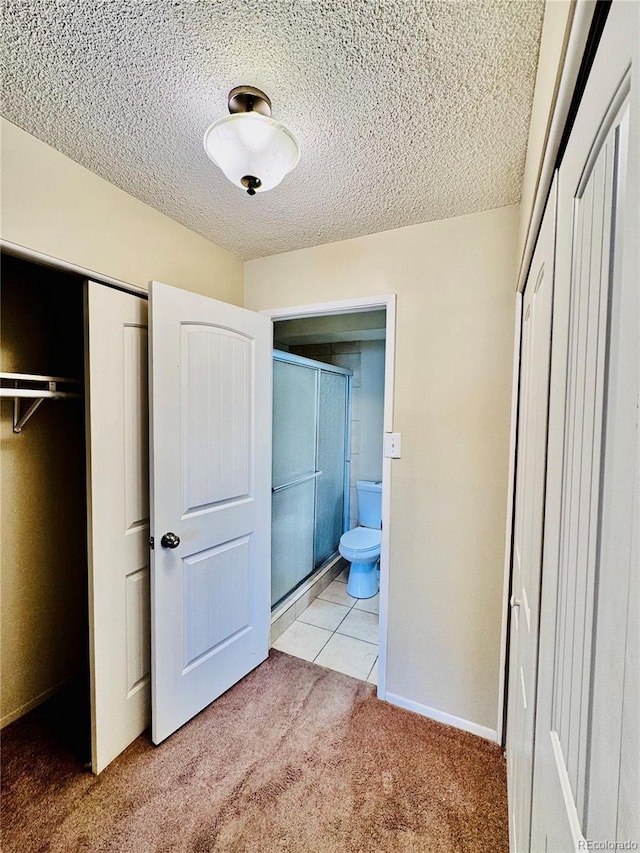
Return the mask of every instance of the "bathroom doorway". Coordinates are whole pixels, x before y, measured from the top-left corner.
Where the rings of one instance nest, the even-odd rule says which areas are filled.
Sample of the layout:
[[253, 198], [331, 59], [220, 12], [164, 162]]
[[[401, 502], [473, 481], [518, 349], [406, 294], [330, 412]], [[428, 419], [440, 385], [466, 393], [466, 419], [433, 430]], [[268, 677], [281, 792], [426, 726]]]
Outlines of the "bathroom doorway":
[[[274, 647], [378, 685], [378, 695], [383, 696], [386, 647], [386, 593], [388, 586], [388, 530], [390, 465], [383, 455], [383, 432], [391, 430], [391, 404], [392, 396], [395, 296], [358, 301], [354, 300], [320, 306], [307, 306], [289, 311], [268, 311], [274, 321], [274, 350], [278, 359], [293, 358], [350, 371], [351, 411], [348, 421], [349, 443], [344, 473], [348, 486], [345, 490], [343, 532], [358, 526], [357, 481], [382, 484], [380, 574], [380, 594], [360, 599], [347, 595], [347, 583], [350, 564], [338, 554], [339, 535], [335, 536], [330, 555], [292, 593], [274, 607], [272, 622], [272, 643]], [[274, 459], [278, 432], [274, 413]], [[277, 509], [274, 505], [274, 534], [277, 530]], [[274, 552], [273, 567], [277, 571], [278, 558]]]

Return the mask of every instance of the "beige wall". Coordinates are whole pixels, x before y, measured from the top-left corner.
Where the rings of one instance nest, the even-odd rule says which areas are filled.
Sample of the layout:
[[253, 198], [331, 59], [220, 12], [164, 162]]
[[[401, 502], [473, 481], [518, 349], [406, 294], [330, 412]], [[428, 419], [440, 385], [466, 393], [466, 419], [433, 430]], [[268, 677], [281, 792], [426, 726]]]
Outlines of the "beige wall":
[[56, 258], [123, 281], [145, 287], [152, 278], [236, 304], [242, 304], [243, 264], [234, 256], [112, 185], [9, 122], [1, 119], [1, 235], [3, 239]]
[[496, 729], [500, 648], [500, 628], [506, 500], [518, 207], [513, 206], [438, 222], [429, 223], [247, 262], [245, 266], [245, 306], [254, 310], [397, 292], [397, 321], [394, 429], [402, 432], [403, 458], [393, 462], [391, 491], [390, 580], [387, 692], [490, 729]]
[[561, 65], [575, 0], [546, 0], [545, 9], [529, 134], [521, 198], [520, 222], [518, 232], [518, 257], [522, 257], [538, 184], [538, 180], [561, 72]]

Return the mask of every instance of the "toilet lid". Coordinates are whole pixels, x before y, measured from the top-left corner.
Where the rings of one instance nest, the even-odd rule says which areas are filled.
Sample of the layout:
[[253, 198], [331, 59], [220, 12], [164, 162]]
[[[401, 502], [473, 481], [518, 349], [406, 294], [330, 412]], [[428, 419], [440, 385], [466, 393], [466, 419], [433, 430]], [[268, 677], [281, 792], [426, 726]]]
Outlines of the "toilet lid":
[[355, 550], [361, 551], [370, 550], [379, 547], [381, 543], [381, 530], [362, 527], [357, 527], [344, 533], [341, 539], [341, 544], [345, 547]]

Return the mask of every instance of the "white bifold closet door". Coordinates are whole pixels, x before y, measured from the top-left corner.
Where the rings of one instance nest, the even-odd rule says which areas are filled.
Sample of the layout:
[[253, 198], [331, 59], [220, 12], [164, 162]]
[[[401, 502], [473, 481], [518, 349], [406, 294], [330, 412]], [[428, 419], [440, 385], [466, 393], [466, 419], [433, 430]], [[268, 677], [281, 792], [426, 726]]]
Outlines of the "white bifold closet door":
[[92, 282], [86, 283], [87, 373], [86, 377], [89, 592], [90, 660], [92, 724], [92, 770], [98, 774], [147, 727], [150, 718], [149, 480], [148, 475], [147, 300]]
[[[634, 707], [637, 734], [637, 671], [627, 665], [637, 651], [637, 602], [629, 603], [630, 578], [638, 572], [629, 555], [633, 529], [634, 475], [637, 460], [638, 350], [637, 171], [631, 181], [628, 165], [638, 169], [638, 137], [629, 145], [630, 120], [637, 134], [638, 36], [638, 3], [613, 3], [559, 172], [557, 240], [547, 486], [540, 639], [540, 662], [535, 744], [531, 850], [558, 852], [586, 849], [586, 838], [600, 842], [625, 841], [638, 835], [626, 835], [637, 823], [638, 767], [624, 774], [619, 771], [626, 762], [625, 739], [637, 759], [637, 740], [623, 732], [624, 716]], [[632, 789], [635, 793], [634, 818], [627, 804]]]

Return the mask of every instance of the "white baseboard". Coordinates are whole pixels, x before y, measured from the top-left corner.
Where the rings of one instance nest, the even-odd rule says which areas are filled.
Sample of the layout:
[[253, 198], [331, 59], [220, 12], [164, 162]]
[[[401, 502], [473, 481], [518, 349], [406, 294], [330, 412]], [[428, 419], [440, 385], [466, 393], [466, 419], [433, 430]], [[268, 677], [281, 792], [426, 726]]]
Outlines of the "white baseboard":
[[0, 729], [1, 729], [23, 716], [44, 702], [67, 685], [73, 676], [71, 676], [60, 681], [16, 709], [10, 712], [0, 719]]
[[390, 703], [428, 718], [451, 726], [466, 731], [495, 743], [499, 743], [497, 731], [472, 722], [404, 698], [391, 693], [386, 693], [385, 697], [379, 697]]

